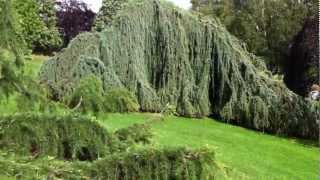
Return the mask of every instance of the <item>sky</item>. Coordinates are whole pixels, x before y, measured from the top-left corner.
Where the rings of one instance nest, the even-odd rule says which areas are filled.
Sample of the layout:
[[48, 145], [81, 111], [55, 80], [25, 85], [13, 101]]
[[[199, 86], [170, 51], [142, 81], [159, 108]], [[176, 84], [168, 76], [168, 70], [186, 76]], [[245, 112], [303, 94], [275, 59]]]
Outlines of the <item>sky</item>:
[[[103, 0], [82, 0], [85, 2], [96, 12], [98, 12], [99, 8], [101, 7], [102, 1]], [[170, 1], [172, 2], [178, 6], [185, 9], [189, 9], [191, 8], [191, 4], [190, 0], [168, 0], [166, 1]]]

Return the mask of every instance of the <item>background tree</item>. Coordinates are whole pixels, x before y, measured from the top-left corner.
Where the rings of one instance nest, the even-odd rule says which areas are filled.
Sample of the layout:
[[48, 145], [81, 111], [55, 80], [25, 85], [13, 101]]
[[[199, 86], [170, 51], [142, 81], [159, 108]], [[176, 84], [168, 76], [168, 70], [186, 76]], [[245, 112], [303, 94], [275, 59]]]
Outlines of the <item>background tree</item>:
[[87, 4], [80, 0], [64, 0], [58, 3], [58, 9], [57, 14], [59, 31], [63, 37], [64, 45], [65, 46], [68, 44], [71, 39], [75, 37], [82, 32], [89, 31], [91, 31], [94, 22], [95, 14], [92, 10], [88, 8]]
[[21, 28], [20, 36], [23, 37], [25, 42], [28, 47], [28, 48], [33, 49], [36, 41], [39, 41], [41, 37], [41, 34], [45, 28], [45, 25], [42, 19], [39, 15], [40, 11], [40, 7], [38, 3], [34, 0], [14, 0], [14, 5], [19, 17], [19, 24]]
[[219, 17], [221, 21], [225, 22], [223, 23], [226, 24], [230, 24], [229, 20], [230, 21], [233, 17], [234, 18], [235, 9], [235, 5], [233, 0], [191, 0], [192, 4], [192, 10], [201, 12], [203, 15], [213, 17]]
[[44, 40], [38, 42], [36, 47], [38, 51], [42, 51], [50, 53], [55, 50], [59, 49], [60, 48], [62, 44], [62, 40], [59, 33], [57, 25], [56, 8], [56, 0], [37, 0], [40, 5], [40, 15], [45, 23], [47, 28], [43, 34], [41, 39]]
[[104, 27], [110, 24], [110, 23], [116, 15], [119, 10], [121, 10], [121, 9], [128, 0], [103, 0], [102, 2], [102, 6], [98, 14], [97, 15], [95, 22], [95, 27], [93, 28], [97, 31], [100, 31], [104, 29]]
[[21, 35], [24, 39], [28, 47], [34, 51], [38, 52], [49, 53], [59, 48], [61, 44], [61, 40], [60, 35], [57, 28], [55, 11], [55, 1], [51, 0], [14, 0], [14, 6], [19, 16], [19, 22], [21, 29]]
[[275, 1], [259, 0], [226, 0], [222, 1], [218, 0], [193, 0], [193, 9], [198, 11], [206, 15], [220, 18], [230, 32], [246, 43], [248, 50], [264, 58], [270, 70], [277, 73], [282, 72], [283, 66], [283, 61], [288, 54], [288, 47], [296, 33], [300, 30], [307, 15], [314, 12], [309, 8], [315, 6], [315, 1], [313, 0], [306, 1], [280, 0]]

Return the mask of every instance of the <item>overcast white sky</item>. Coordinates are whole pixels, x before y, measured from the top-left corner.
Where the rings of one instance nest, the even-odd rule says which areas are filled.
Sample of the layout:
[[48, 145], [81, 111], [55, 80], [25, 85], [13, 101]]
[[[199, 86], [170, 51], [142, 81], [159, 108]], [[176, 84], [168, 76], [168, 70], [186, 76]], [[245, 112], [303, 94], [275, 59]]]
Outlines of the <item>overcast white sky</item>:
[[[191, 4], [190, 0], [168, 0], [166, 1], [170, 1], [172, 2], [178, 6], [182, 8], [187, 9], [191, 8]], [[90, 5], [88, 6], [90, 7], [96, 12], [98, 11], [101, 6], [102, 0], [82, 0]]]

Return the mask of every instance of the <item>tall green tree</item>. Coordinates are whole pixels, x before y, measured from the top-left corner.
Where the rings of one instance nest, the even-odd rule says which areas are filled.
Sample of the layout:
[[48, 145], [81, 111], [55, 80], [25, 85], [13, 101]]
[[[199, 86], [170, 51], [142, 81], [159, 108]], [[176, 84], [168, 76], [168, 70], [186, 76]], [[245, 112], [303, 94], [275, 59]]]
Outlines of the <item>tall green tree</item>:
[[246, 43], [248, 50], [260, 56], [264, 57], [270, 70], [277, 72], [282, 72], [283, 61], [287, 55], [288, 47], [294, 37], [301, 28], [306, 17], [314, 11], [310, 7], [315, 7], [315, 0], [279, 0], [275, 1], [265, 0], [205, 0], [192, 0], [193, 5], [193, 9], [202, 13], [207, 16], [217, 17], [220, 18], [230, 32]]
[[19, 16], [19, 23], [21, 27], [21, 35], [24, 39], [29, 48], [35, 51], [46, 52], [50, 52], [60, 47], [62, 42], [57, 26], [55, 11], [55, 0], [14, 0], [14, 6]]
[[60, 36], [57, 24], [57, 19], [56, 12], [57, 14], [56, 5], [56, 0], [37, 0], [40, 5], [40, 15], [44, 21], [46, 25], [47, 29], [46, 33], [43, 35], [42, 39], [44, 39], [44, 41], [43, 42], [39, 42], [38, 47], [41, 49], [52, 51], [53, 50], [61, 47], [62, 45], [62, 40]]
[[[244, 10], [237, 14], [233, 24], [241, 23], [255, 26], [254, 36], [249, 35], [250, 30], [243, 33], [239, 33], [238, 29], [235, 25], [229, 30], [241, 39], [247, 42], [249, 50], [261, 56], [265, 57], [269, 66], [269, 68], [276, 72], [282, 72], [283, 61], [287, 55], [288, 47], [294, 37], [301, 28], [308, 12], [307, 6], [303, 2], [288, 0], [280, 0], [278, 1], [253, 1], [247, 4]], [[241, 19], [244, 15], [248, 19]]]

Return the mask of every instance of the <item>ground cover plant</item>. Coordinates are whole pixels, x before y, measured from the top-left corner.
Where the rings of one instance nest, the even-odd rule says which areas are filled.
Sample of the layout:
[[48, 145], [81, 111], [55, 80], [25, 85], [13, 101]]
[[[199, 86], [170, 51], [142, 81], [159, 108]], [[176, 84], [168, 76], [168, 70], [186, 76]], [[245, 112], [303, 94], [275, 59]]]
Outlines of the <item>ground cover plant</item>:
[[110, 153], [112, 148], [112, 139], [105, 129], [95, 122], [83, 117], [74, 115], [55, 115], [37, 114], [31, 113], [27, 114], [23, 113], [9, 116], [0, 117], [0, 124], [1, 128], [0, 139], [1, 144], [0, 149], [4, 151], [11, 152], [22, 155], [35, 157], [42, 156], [51, 156], [57, 158], [69, 160], [73, 159], [84, 160], [94, 160], [106, 156], [106, 154]]
[[214, 165], [213, 156], [211, 151], [204, 149], [196, 151], [183, 148], [152, 149], [148, 148], [115, 154], [103, 159], [98, 160], [92, 163], [84, 162], [79, 162], [71, 163], [55, 160], [51, 158], [47, 158], [31, 161], [23, 158], [17, 159], [17, 157], [13, 158], [5, 154], [1, 154], [6, 158], [0, 158], [0, 173], [4, 178], [13, 177], [20, 179], [36, 179], [51, 178], [74, 179], [83, 179], [87, 178], [92, 179], [119, 179], [123, 178], [128, 179], [151, 179], [155, 178], [162, 179], [213, 179], [216, 175], [216, 170], [212, 165]]

